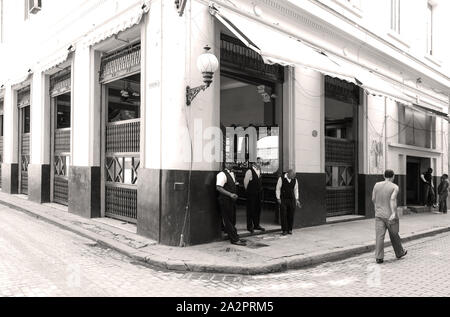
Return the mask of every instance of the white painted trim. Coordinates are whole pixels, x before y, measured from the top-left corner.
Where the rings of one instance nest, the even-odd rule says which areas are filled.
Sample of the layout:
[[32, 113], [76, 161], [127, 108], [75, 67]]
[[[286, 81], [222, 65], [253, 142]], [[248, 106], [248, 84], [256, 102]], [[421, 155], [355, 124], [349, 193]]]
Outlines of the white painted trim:
[[427, 54], [423, 57], [434, 64], [439, 67], [442, 67], [443, 62], [440, 60], [439, 60], [432, 55], [428, 54]]
[[[359, 8], [349, 3], [344, 0], [330, 0], [333, 2], [337, 4], [343, 8], [347, 10], [359, 18], [362, 18], [363, 16], [363, 11]], [[327, 5], [323, 0], [319, 0], [326, 5]]]
[[389, 30], [387, 33], [388, 36], [404, 46], [409, 49], [411, 46], [409, 43], [409, 41], [405, 39], [402, 35], [393, 30]]
[[388, 145], [389, 147], [403, 149], [417, 151], [434, 155], [442, 155], [443, 153], [442, 151], [438, 150], [429, 149], [425, 148], [407, 145], [395, 143], [390, 143], [389, 141]]

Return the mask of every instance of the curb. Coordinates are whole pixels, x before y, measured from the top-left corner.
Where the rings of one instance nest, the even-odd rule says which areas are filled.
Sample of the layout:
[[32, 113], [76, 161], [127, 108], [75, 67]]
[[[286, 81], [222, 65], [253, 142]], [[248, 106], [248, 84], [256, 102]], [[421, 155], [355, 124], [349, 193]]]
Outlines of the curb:
[[[218, 265], [214, 264], [170, 259], [160, 255], [140, 251], [109, 238], [104, 237], [80, 227], [55, 218], [50, 215], [44, 215], [30, 210], [4, 201], [0, 199], [0, 204], [51, 224], [94, 241], [100, 245], [107, 247], [130, 258], [157, 268], [173, 271], [182, 272], [216, 273], [223, 274], [258, 275], [283, 272], [288, 270], [299, 269], [318, 265], [327, 262], [333, 262], [346, 259], [366, 253], [372, 252], [375, 248], [375, 243], [371, 243], [363, 245], [342, 248], [336, 251], [325, 252], [307, 256], [300, 256], [275, 260], [269, 264], [245, 265]], [[442, 227], [421, 232], [415, 233], [407, 235], [402, 238], [403, 243], [448, 232], [450, 232], [450, 227]], [[386, 242], [384, 246], [390, 246], [391, 242]]]

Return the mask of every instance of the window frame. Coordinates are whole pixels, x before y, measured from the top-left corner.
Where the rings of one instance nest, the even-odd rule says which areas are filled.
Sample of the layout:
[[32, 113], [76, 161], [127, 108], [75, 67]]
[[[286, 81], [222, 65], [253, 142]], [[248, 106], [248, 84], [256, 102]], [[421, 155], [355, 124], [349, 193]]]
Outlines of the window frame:
[[401, 0], [390, 0], [390, 31], [394, 32], [397, 34], [401, 34]]

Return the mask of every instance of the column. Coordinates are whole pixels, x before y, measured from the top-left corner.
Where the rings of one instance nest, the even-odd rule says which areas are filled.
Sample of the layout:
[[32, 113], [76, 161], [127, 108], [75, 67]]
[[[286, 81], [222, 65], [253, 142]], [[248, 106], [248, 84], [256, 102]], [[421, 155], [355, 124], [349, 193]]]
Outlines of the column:
[[298, 66], [295, 71], [295, 169], [299, 183], [300, 199], [303, 203], [303, 209], [298, 209], [295, 221], [295, 227], [309, 226], [321, 224], [326, 222], [326, 186], [325, 188], [326, 180], [324, 170], [325, 165], [324, 158], [324, 108], [325, 104], [324, 91], [324, 80], [323, 75], [317, 72]]
[[[205, 91], [200, 93], [190, 107], [186, 107], [185, 94], [187, 85], [192, 87], [203, 84], [203, 78], [196, 65], [197, 57], [203, 53], [203, 47], [208, 44], [212, 48], [211, 52], [219, 57], [219, 38], [216, 31], [214, 18], [208, 13], [208, 6], [193, 1], [188, 4], [184, 15], [180, 17], [172, 4], [164, 1], [153, 1], [146, 20], [142, 38], [144, 52], [143, 71], [145, 71], [145, 113], [143, 113], [143, 138], [141, 151], [143, 157], [138, 184], [138, 233], [150, 237], [168, 245], [179, 245], [183, 234], [183, 242], [187, 244], [197, 244], [211, 241], [220, 238], [220, 221], [216, 200], [215, 177], [221, 163], [209, 161], [203, 157], [203, 152], [208, 150], [208, 144], [212, 136], [210, 127], [220, 127], [220, 75], [218, 71], [214, 76], [214, 83]], [[190, 135], [192, 139], [194, 151], [194, 161], [191, 173], [190, 154]], [[188, 202], [188, 192], [190, 192], [190, 210], [185, 210]]]
[[31, 160], [28, 171], [29, 199], [39, 203], [50, 202], [50, 108], [49, 85], [49, 77], [42, 73], [36, 73], [33, 77], [31, 97]]
[[72, 113], [73, 117], [72, 136], [72, 161], [69, 170], [69, 211], [87, 218], [98, 217], [101, 215], [101, 180], [100, 157], [100, 130], [101, 124], [100, 115], [101, 111], [100, 96], [100, 86], [98, 82], [98, 74], [100, 58], [90, 47], [80, 45], [76, 50], [72, 69], [73, 89], [73, 108]]
[[2, 165], [2, 191], [9, 194], [18, 194], [18, 173], [19, 169], [18, 160], [18, 123], [17, 98], [17, 94], [10, 85], [5, 85], [4, 106], [4, 161]]

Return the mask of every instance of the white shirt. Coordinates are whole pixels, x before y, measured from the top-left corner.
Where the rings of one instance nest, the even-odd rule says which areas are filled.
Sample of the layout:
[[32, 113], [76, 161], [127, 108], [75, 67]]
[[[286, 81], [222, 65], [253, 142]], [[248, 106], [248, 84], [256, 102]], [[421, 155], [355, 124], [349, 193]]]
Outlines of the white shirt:
[[[216, 185], [222, 187], [227, 183], [227, 178], [226, 174], [222, 171], [217, 176], [216, 181]], [[228, 170], [227, 171], [231, 176], [234, 182], [236, 182], [234, 173]]]
[[[248, 169], [245, 175], [244, 180], [244, 185], [245, 189], [247, 189], [249, 182], [252, 181], [253, 177], [252, 178], [252, 173], [250, 169]], [[256, 168], [254, 167], [256, 166], [252, 166], [253, 171], [254, 170], [258, 177], [260, 177], [261, 173], [260, 169]]]
[[[282, 180], [281, 176], [278, 180], [276, 188], [276, 196], [277, 200], [280, 200], [281, 198], [281, 190], [282, 184]], [[295, 198], [297, 200], [299, 199], [298, 182], [297, 180], [294, 188], [294, 192]], [[286, 175], [285, 173], [284, 178], [286, 178], [289, 183], [294, 180], [289, 179], [286, 172]]]

